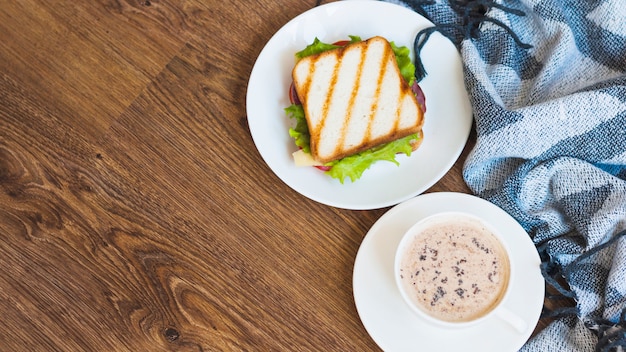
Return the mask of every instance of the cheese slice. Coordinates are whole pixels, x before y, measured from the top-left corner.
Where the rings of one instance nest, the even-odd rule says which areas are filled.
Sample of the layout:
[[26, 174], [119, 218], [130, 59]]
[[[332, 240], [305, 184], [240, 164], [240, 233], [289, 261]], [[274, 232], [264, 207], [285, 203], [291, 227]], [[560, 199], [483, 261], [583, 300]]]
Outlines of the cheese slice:
[[293, 158], [296, 166], [322, 166], [323, 164], [315, 160], [311, 155], [312, 154], [307, 153], [302, 150], [299, 150], [293, 153], [292, 154]]

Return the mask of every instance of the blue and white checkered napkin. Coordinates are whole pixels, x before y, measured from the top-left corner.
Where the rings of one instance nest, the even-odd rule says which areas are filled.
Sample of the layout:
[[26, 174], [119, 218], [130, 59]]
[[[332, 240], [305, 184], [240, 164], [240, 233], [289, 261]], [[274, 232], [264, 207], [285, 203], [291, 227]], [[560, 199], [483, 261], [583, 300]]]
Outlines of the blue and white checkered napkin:
[[[477, 129], [477, 141], [464, 166], [464, 178], [474, 193], [502, 207], [522, 224], [534, 241], [542, 258], [542, 267], [547, 281], [560, 295], [574, 298], [576, 309], [551, 312], [557, 319], [526, 344], [521, 351], [626, 351], [626, 167], [626, 5], [623, 0], [454, 0], [412, 1], [387, 0], [410, 8], [424, 15], [437, 25], [437, 30], [450, 38], [459, 48], [464, 64], [466, 85], [471, 97]], [[426, 32], [421, 41], [428, 40]]]

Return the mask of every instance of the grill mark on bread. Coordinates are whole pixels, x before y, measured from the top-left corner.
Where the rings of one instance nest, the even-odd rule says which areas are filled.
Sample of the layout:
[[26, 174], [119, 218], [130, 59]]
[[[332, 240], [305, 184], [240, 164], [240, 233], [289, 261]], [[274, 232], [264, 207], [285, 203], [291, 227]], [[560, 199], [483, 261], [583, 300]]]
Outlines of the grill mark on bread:
[[390, 51], [392, 55], [393, 53], [389, 46], [385, 46], [384, 49], [385, 49], [381, 58], [382, 66], [379, 72], [379, 75], [377, 79], [377, 84], [375, 92], [370, 109], [370, 114], [366, 134], [364, 139], [371, 141], [369, 144], [374, 144], [371, 139], [373, 123], [374, 123], [374, 118], [371, 117], [376, 115], [375, 114], [377, 110], [381, 95], [382, 84], [386, 74], [388, 66], [386, 63], [388, 62]]
[[[331, 77], [330, 86], [326, 93], [325, 100], [322, 109], [322, 116], [319, 125], [320, 132], [326, 128], [326, 123], [329, 113], [330, 109], [330, 105], [335, 91], [336, 85], [338, 78], [338, 72], [341, 65], [342, 60], [345, 50], [340, 49], [336, 53], [336, 60]], [[318, 60], [315, 60], [313, 64], [314, 65]]]
[[361, 84], [364, 63], [367, 52], [364, 48], [360, 48], [360, 60], [357, 66], [356, 77], [353, 81], [352, 85], [351, 92], [346, 111], [346, 118], [342, 126], [342, 132], [338, 142], [335, 149], [335, 153], [340, 153], [344, 149], [344, 145], [347, 134], [347, 130], [351, 120], [354, 116], [355, 102], [359, 92], [359, 88]]
[[406, 95], [402, 93], [398, 95], [398, 99], [397, 99], [395, 115], [396, 117], [393, 128], [393, 133], [396, 134], [399, 130], [400, 120], [400, 116], [402, 108], [402, 103]]
[[[414, 96], [411, 87], [409, 87], [407, 82], [402, 78], [399, 82], [400, 87], [399, 88], [399, 93], [397, 98], [395, 115], [396, 117], [393, 129], [393, 134], [399, 133], [400, 130], [401, 114], [404, 100], [407, 96], [407, 87], [409, 93]], [[390, 48], [391, 55], [395, 55], [392, 51]], [[395, 56], [394, 57], [395, 62]]]
[[[308, 74], [306, 75], [306, 79], [302, 82], [300, 90], [296, 89], [296, 93], [305, 111], [306, 111], [308, 103], [307, 95], [310, 90], [314, 74], [315, 69], [314, 62], [311, 62], [308, 67]], [[314, 150], [316, 145], [316, 138], [310, 138], [310, 144], [309, 142], [310, 150]], [[305, 93], [301, 96], [302, 93], [298, 92], [301, 91]], [[309, 130], [311, 127], [309, 124]], [[310, 132], [313, 133], [312, 129]]]

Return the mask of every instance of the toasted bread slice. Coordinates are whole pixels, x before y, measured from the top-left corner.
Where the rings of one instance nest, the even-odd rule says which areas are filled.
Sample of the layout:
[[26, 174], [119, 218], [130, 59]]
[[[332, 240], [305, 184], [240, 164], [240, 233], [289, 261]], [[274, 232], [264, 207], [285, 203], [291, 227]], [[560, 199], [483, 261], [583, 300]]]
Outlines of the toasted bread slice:
[[416, 133], [421, 133], [424, 117], [416, 98], [408, 84], [401, 75], [391, 46], [385, 38], [374, 37], [367, 40], [303, 58], [296, 63], [292, 73], [293, 82], [299, 99], [302, 103], [309, 130], [311, 154], [316, 161], [324, 163], [340, 159], [388, 142]]

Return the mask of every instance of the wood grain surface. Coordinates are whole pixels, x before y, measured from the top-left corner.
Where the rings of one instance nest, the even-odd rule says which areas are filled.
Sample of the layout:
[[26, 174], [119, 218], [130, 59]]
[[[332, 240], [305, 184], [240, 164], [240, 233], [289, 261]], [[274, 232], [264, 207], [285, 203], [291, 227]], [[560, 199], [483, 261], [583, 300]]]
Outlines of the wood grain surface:
[[[320, 3], [313, 0], [284, 1], [150, 0], [43, 1], [5, 1], [0, 7], [0, 316], [0, 351], [375, 351], [379, 350], [362, 326], [352, 298], [352, 267], [359, 244], [370, 227], [387, 209], [353, 211], [324, 206], [303, 197], [282, 183], [260, 158], [248, 131], [245, 107], [246, 85], [255, 60], [267, 40], [288, 20]], [[473, 135], [463, 154], [451, 171], [427, 192], [440, 191], [470, 192], [461, 176], [461, 166], [473, 142]]]

